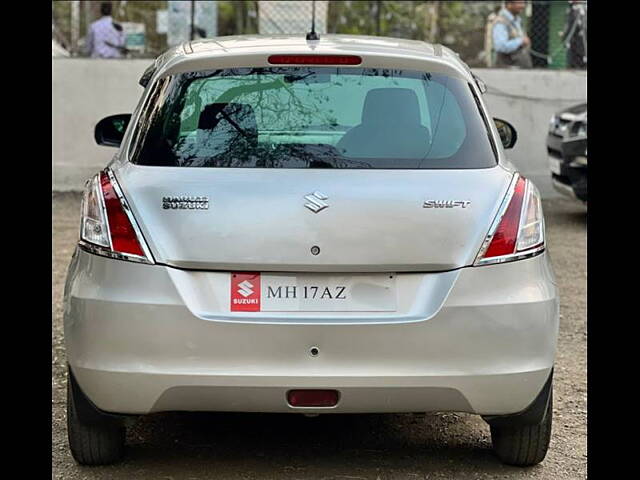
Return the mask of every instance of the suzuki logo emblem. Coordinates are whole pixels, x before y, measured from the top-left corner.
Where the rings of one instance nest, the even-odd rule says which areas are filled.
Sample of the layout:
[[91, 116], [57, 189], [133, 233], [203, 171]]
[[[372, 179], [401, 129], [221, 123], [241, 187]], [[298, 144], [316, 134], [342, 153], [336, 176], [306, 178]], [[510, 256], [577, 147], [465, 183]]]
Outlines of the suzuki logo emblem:
[[315, 213], [318, 213], [323, 210], [330, 206], [322, 200], [325, 200], [329, 198], [321, 192], [315, 191], [313, 194], [309, 194], [304, 197], [309, 203], [305, 203], [304, 206]]
[[238, 293], [245, 297], [245, 298], [253, 294], [254, 293], [252, 289], [253, 288], [253, 284], [246, 280], [238, 284]]

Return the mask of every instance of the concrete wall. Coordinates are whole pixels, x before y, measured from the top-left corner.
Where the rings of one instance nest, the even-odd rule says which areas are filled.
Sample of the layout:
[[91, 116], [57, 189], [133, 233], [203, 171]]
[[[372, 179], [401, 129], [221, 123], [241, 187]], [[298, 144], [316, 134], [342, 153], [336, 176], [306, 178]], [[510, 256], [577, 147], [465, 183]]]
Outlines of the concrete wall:
[[[86, 179], [108, 163], [115, 152], [113, 148], [96, 146], [93, 137], [93, 129], [98, 119], [111, 114], [132, 112], [143, 90], [137, 81], [152, 60], [100, 60], [55, 58], [53, 62], [53, 190], [81, 190]], [[545, 197], [556, 196], [550, 184], [545, 141], [550, 116], [556, 111], [586, 100], [586, 72], [569, 71], [477, 69], [473, 71], [490, 87], [486, 99], [493, 115], [511, 122], [520, 134], [515, 148], [509, 152], [509, 156], [522, 172], [536, 183]]]
[[145, 69], [151, 64], [151, 60], [94, 60], [90, 59], [54, 58], [53, 66], [53, 189], [62, 191], [71, 190], [82, 190], [85, 181], [108, 163], [116, 152], [116, 148], [98, 146], [94, 139], [94, 127], [101, 118], [109, 115], [121, 113], [132, 113], [143, 90], [138, 81]]

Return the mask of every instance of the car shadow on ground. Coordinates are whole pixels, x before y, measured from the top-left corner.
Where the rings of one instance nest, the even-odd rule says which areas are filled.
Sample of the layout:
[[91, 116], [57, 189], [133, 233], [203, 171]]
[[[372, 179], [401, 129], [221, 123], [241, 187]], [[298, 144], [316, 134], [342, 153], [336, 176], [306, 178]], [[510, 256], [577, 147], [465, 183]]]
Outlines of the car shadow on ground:
[[515, 476], [530, 474], [532, 469], [523, 469], [502, 465], [492, 452], [488, 428], [478, 416], [457, 414], [399, 415], [326, 415], [310, 418], [299, 415], [276, 414], [196, 413], [164, 413], [143, 417], [128, 433], [125, 463], [105, 469], [117, 475], [130, 473], [130, 478], [209, 478], [215, 471], [215, 478], [322, 478], [326, 479], [391, 478], [425, 478], [425, 474], [435, 474], [436, 478], [463, 478], [479, 473]]

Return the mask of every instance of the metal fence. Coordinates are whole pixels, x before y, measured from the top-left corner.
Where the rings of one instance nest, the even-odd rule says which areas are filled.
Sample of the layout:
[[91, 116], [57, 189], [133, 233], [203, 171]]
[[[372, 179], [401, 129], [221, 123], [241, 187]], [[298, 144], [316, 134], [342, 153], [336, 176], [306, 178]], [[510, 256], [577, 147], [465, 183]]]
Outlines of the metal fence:
[[[134, 45], [128, 57], [154, 57], [172, 45], [193, 37], [245, 34], [307, 33], [311, 24], [312, 1], [219, 1], [215, 2], [127, 1], [112, 1], [114, 21], [124, 23], [129, 33], [128, 38]], [[316, 31], [320, 33], [337, 33], [387, 36], [423, 40], [440, 43], [455, 50], [467, 64], [473, 67], [490, 65], [491, 53], [487, 46], [489, 20], [503, 5], [503, 1], [357, 1], [317, 0], [316, 5]], [[586, 68], [586, 1], [536, 1], [529, 1], [522, 15], [524, 28], [531, 40], [533, 68]], [[84, 41], [88, 26], [100, 16], [100, 1], [54, 1], [53, 6], [53, 40], [73, 56], [84, 56]], [[178, 14], [182, 11], [183, 38], [174, 31]], [[200, 15], [206, 8], [210, 17]]]

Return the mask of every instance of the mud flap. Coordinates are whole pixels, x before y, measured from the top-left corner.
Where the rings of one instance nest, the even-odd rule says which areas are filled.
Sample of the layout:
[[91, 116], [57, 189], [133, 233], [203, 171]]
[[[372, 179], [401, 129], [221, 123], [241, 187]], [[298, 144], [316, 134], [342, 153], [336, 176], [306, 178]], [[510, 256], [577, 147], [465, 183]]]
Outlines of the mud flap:
[[108, 413], [101, 410], [93, 404], [89, 398], [83, 393], [74, 376], [70, 367], [67, 365], [68, 371], [69, 393], [72, 397], [75, 411], [80, 422], [86, 425], [112, 425], [123, 426], [135, 420], [138, 416], [128, 415], [123, 415]]
[[489, 425], [497, 427], [514, 427], [539, 424], [544, 420], [552, 390], [553, 369], [552, 369], [546, 382], [540, 392], [531, 404], [526, 409], [519, 413], [507, 415], [493, 416], [484, 416], [482, 417]]

